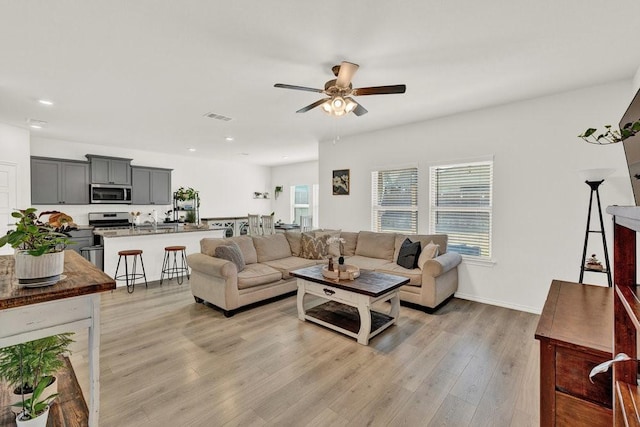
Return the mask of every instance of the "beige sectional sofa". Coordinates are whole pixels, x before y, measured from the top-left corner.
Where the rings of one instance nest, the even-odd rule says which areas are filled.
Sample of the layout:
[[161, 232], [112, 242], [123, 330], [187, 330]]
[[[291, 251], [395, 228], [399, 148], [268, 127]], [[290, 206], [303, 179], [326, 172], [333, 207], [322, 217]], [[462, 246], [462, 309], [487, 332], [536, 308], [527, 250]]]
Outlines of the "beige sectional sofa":
[[[289, 271], [328, 262], [326, 259], [307, 259], [302, 256], [310, 256], [303, 244], [309, 242], [308, 233], [304, 240], [300, 232], [288, 232], [265, 236], [240, 236], [229, 238], [206, 238], [201, 240], [201, 252], [188, 255], [188, 263], [192, 270], [190, 284], [196, 302], [208, 302], [222, 309], [226, 317], [232, 315], [236, 309], [255, 303], [294, 292], [297, 288], [296, 279], [289, 275]], [[321, 241], [322, 235], [335, 236], [328, 248], [336, 263], [338, 254], [345, 257], [345, 263], [355, 265], [364, 270], [371, 270], [408, 277], [411, 281], [400, 289], [400, 300], [419, 306], [427, 311], [436, 309], [447, 301], [457, 291], [458, 281], [457, 267], [461, 261], [460, 254], [447, 252], [447, 235], [400, 235], [391, 233], [359, 232], [349, 232], [330, 230], [318, 230], [310, 233]], [[420, 241], [423, 248], [432, 242], [439, 246], [437, 257], [421, 260], [418, 268], [409, 269], [399, 266], [396, 261], [400, 247], [407, 237], [413, 242]], [[237, 244], [244, 259], [245, 267], [239, 272], [235, 262], [215, 257], [217, 247], [231, 241]]]

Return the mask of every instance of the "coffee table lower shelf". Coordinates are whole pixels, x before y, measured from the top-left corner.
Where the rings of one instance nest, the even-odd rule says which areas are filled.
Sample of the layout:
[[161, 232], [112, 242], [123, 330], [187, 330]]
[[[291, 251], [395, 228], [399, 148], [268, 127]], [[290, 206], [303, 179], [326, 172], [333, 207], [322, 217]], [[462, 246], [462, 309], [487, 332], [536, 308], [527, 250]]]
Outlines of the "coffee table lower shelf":
[[[305, 311], [305, 319], [337, 331], [349, 336], [357, 339], [361, 325], [360, 316], [357, 308], [335, 301], [328, 301]], [[369, 337], [373, 337], [394, 323], [395, 318], [386, 314], [371, 310], [371, 331]]]

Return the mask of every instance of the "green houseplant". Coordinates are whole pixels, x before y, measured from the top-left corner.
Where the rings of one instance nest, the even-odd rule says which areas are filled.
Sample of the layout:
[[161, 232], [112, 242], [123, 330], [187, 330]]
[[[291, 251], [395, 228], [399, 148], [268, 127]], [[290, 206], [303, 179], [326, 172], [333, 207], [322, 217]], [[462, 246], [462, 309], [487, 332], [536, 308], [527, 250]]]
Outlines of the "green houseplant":
[[617, 143], [635, 135], [640, 131], [640, 120], [627, 123], [619, 129], [612, 129], [612, 125], [604, 125], [605, 131], [596, 135], [597, 129], [593, 128], [589, 128], [581, 134], [577, 136], [588, 143], [602, 145]]
[[17, 219], [16, 228], [0, 238], [0, 247], [9, 244], [16, 250], [15, 257], [15, 274], [20, 284], [35, 285], [54, 284], [59, 280], [64, 268], [64, 250], [70, 241], [66, 235], [57, 231], [54, 227], [39, 220], [40, 216], [50, 212], [44, 212], [37, 216], [35, 208], [22, 209], [11, 213], [12, 217]]
[[[60, 356], [69, 352], [69, 346], [73, 341], [71, 337], [74, 333], [64, 333], [7, 347], [0, 349], [0, 379], [7, 382], [13, 389], [15, 406], [22, 407], [24, 412], [37, 415], [43, 410], [42, 402], [45, 405], [51, 400], [50, 395], [55, 395], [57, 386], [54, 374], [65, 365]], [[28, 396], [31, 392], [33, 396]], [[43, 389], [38, 392], [39, 388]]]
[[42, 395], [46, 387], [45, 381], [38, 384], [31, 397], [23, 400], [13, 405], [22, 408], [22, 410], [16, 417], [16, 423], [18, 427], [25, 427], [46, 426], [48, 420], [49, 406], [52, 400], [57, 397], [57, 393], [47, 395], [46, 397], [42, 398]]
[[176, 200], [181, 201], [194, 200], [199, 196], [199, 192], [191, 187], [186, 188], [182, 187], [179, 187], [177, 191], [175, 192], [174, 196]]

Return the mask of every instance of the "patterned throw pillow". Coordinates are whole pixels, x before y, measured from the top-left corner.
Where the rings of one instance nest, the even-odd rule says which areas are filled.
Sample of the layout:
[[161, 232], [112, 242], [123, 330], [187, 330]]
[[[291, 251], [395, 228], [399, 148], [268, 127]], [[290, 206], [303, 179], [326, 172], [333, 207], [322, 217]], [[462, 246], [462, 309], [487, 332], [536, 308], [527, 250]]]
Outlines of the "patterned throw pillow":
[[327, 240], [329, 237], [328, 235], [324, 235], [316, 238], [313, 234], [306, 233], [302, 233], [301, 240], [301, 251], [300, 255], [302, 258], [311, 259], [317, 260], [326, 259], [328, 254], [328, 247]]
[[234, 242], [227, 242], [229, 243], [216, 247], [215, 252], [215, 257], [233, 262], [236, 265], [238, 272], [242, 271], [245, 267], [245, 263], [244, 258], [240, 249], [238, 245]]
[[410, 239], [406, 238], [402, 244], [400, 248], [399, 253], [397, 260], [397, 264], [405, 268], [409, 269], [413, 269], [417, 267], [418, 261], [420, 254], [421, 250], [421, 246], [419, 241], [414, 243]]

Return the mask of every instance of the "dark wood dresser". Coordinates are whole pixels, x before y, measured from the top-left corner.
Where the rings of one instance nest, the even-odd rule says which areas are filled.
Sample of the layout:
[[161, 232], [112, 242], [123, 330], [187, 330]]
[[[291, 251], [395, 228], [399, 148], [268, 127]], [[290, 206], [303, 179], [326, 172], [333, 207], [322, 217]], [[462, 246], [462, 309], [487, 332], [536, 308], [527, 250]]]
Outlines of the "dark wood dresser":
[[611, 426], [613, 421], [612, 414], [612, 377], [610, 372], [596, 376], [593, 384], [589, 380], [589, 372], [595, 365], [612, 358], [613, 336], [613, 290], [611, 288], [553, 280], [538, 325], [535, 336], [540, 342], [540, 426]]

